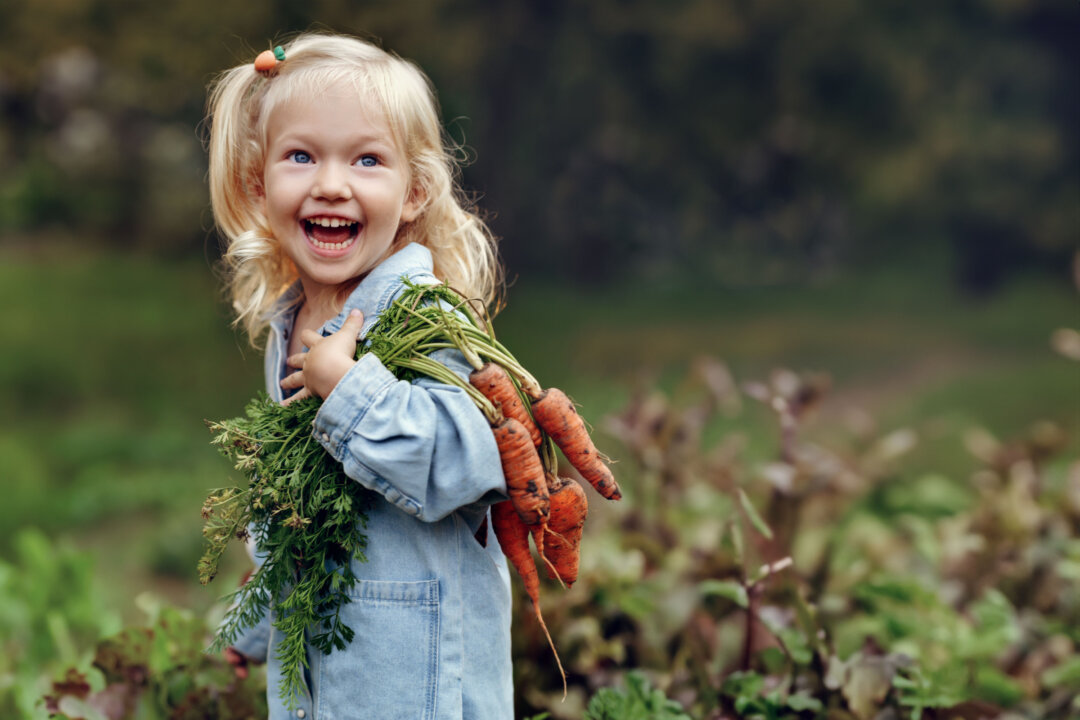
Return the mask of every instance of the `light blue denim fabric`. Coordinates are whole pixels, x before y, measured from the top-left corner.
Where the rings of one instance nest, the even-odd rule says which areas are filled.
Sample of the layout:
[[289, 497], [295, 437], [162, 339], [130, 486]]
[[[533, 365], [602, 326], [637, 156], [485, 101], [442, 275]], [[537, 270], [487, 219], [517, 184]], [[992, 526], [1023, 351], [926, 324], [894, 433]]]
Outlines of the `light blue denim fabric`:
[[[290, 718], [406, 720], [510, 720], [513, 716], [510, 640], [510, 584], [506, 561], [492, 532], [484, 548], [473, 537], [492, 503], [505, 498], [505, 484], [494, 438], [484, 417], [462, 390], [424, 378], [411, 383], [399, 381], [373, 356], [364, 356], [344, 377], [323, 404], [314, 423], [313, 434], [355, 480], [382, 496], [368, 512], [366, 563], [353, 563], [359, 581], [342, 616], [356, 636], [345, 650], [324, 655], [308, 647], [310, 693], [291, 714], [277, 695], [280, 669], [274, 657], [277, 637], [268, 617], [244, 634], [233, 647], [251, 658], [268, 661], [268, 695], [271, 720]], [[351, 309], [359, 308], [365, 315], [364, 334], [403, 288], [402, 275], [418, 282], [435, 282], [429, 250], [416, 244], [406, 246], [374, 269], [350, 295], [341, 314], [323, 326], [323, 335], [339, 330]], [[290, 311], [274, 319], [266, 355], [267, 390], [276, 401], [283, 398], [278, 383], [285, 373], [286, 347], [294, 316]], [[471, 369], [457, 351], [442, 351], [432, 356], [465, 378]]]

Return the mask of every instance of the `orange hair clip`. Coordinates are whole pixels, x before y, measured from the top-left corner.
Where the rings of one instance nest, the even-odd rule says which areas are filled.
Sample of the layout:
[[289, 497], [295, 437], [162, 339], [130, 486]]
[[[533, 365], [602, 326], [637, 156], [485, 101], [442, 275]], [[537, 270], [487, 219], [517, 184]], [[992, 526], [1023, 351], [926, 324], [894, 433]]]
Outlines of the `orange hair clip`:
[[260, 53], [256, 58], [254, 62], [254, 67], [256, 71], [268, 76], [276, 72], [278, 63], [285, 60], [285, 52], [281, 46], [276, 46], [271, 50], [267, 50]]

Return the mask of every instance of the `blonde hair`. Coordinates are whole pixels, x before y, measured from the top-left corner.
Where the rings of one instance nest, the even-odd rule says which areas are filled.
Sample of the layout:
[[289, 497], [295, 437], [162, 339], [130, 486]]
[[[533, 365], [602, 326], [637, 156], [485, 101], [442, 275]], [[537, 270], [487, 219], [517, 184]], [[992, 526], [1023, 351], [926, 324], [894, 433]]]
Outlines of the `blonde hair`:
[[250, 62], [227, 70], [211, 85], [208, 105], [209, 137], [209, 183], [214, 219], [227, 244], [222, 260], [225, 273], [225, 286], [237, 316], [234, 324], [242, 326], [254, 345], [268, 325], [272, 308], [297, 277], [296, 269], [272, 234], [260, 203], [265, 156], [267, 122], [274, 109], [298, 98], [313, 98], [330, 88], [348, 83], [381, 106], [396, 142], [408, 160], [412, 193], [421, 200], [418, 218], [400, 227], [392, 247], [395, 251], [411, 241], [428, 247], [433, 257], [435, 275], [461, 292], [490, 306], [496, 302], [503, 282], [493, 236], [456, 183], [458, 168], [452, 145], [444, 139], [434, 92], [426, 75], [414, 65], [365, 41], [346, 36], [304, 33], [284, 45], [285, 58], [270, 77], [262, 75]]

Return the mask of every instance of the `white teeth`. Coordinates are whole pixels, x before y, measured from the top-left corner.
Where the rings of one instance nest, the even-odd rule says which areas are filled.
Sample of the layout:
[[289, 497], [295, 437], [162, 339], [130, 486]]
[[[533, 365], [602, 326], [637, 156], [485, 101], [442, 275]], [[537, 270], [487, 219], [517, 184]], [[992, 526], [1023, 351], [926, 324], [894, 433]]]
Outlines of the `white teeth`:
[[[320, 226], [326, 228], [353, 227], [359, 224], [357, 221], [334, 217], [311, 217], [304, 221], [311, 226]], [[356, 239], [355, 234], [351, 237], [339, 243], [329, 243], [320, 241], [315, 238], [308, 232], [308, 239], [316, 248], [327, 250], [342, 250], [348, 248]]]
[[339, 218], [332, 218], [321, 217], [317, 218], [309, 218], [307, 222], [324, 227], [333, 228], [348, 226], [356, 224], [355, 221]]
[[349, 247], [354, 241], [354, 239], [350, 239], [341, 243], [325, 243], [312, 238], [311, 241], [315, 246], [321, 249], [334, 250], [339, 250]]

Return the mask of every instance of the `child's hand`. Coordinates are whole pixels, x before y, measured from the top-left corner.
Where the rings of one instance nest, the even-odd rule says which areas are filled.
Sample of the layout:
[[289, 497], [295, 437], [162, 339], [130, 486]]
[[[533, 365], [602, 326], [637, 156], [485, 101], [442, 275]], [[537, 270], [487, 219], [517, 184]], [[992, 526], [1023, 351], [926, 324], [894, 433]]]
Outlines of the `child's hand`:
[[245, 679], [249, 676], [248, 659], [243, 655], [232, 647], [228, 647], [223, 650], [223, 655], [228, 664], [232, 666], [236, 677], [240, 679]]
[[304, 330], [299, 338], [311, 350], [291, 356], [287, 360], [288, 366], [299, 370], [285, 377], [279, 385], [286, 390], [301, 388], [299, 392], [284, 401], [285, 405], [314, 394], [323, 399], [330, 394], [340, 380], [355, 363], [356, 342], [364, 319], [361, 311], [353, 309], [341, 329], [325, 338], [313, 330]]

